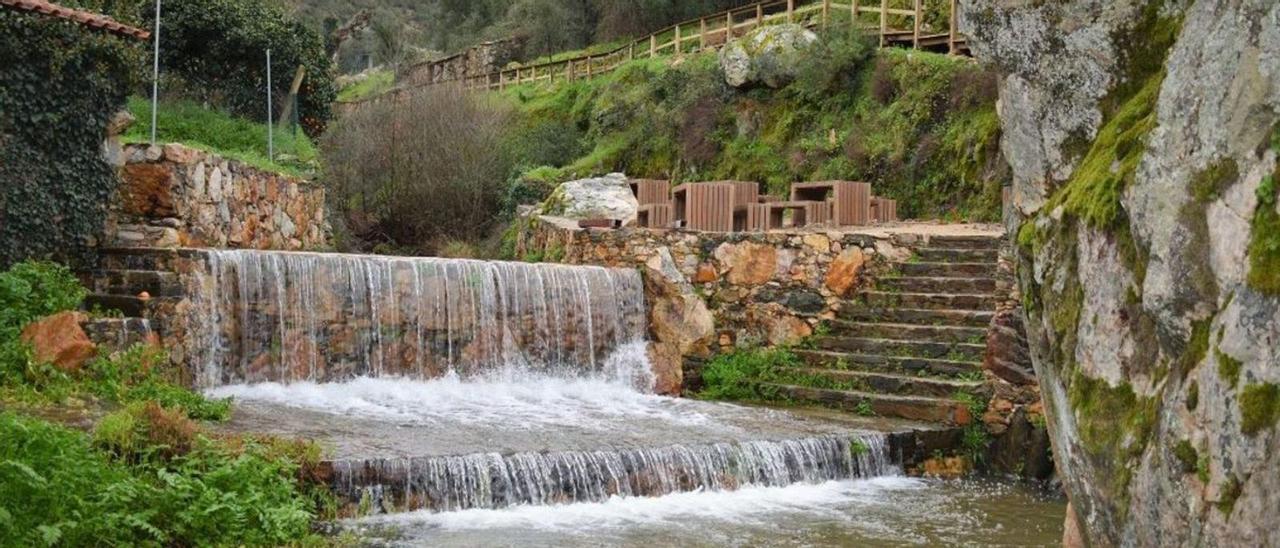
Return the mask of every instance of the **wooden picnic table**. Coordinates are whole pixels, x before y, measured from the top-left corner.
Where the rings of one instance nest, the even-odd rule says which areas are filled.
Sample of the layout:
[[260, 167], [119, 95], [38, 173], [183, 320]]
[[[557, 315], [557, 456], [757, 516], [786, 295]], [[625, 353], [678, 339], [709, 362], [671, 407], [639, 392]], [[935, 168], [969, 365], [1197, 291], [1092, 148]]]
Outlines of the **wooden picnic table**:
[[824, 181], [820, 182], [812, 182], [792, 183], [790, 201], [811, 201], [824, 202], [830, 200], [832, 204], [832, 220], [839, 226], [855, 226], [868, 224], [871, 220], [871, 184], [863, 182], [841, 181]]

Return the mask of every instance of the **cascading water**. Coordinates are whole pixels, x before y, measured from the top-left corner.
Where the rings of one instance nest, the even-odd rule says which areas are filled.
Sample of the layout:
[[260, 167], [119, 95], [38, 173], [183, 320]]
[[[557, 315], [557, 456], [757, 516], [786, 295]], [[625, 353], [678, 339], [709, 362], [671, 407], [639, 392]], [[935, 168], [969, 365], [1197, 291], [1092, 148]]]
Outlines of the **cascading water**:
[[644, 301], [640, 275], [632, 270], [444, 259], [247, 251], [212, 251], [197, 297], [208, 338], [198, 377], [204, 387], [240, 382], [339, 381], [362, 376], [436, 378], [452, 372], [466, 377], [506, 368], [574, 374], [601, 370], [611, 352], [622, 344], [644, 339]]
[[659, 496], [682, 492], [732, 490], [746, 485], [771, 487], [891, 474], [887, 435], [862, 432], [837, 424], [819, 425], [784, 413], [662, 397], [651, 394], [654, 378], [646, 358], [644, 285], [637, 271], [595, 267], [333, 254], [210, 250], [192, 298], [201, 343], [196, 365], [198, 382], [214, 396], [234, 396], [242, 402], [236, 418], [258, 433], [332, 435], [331, 487], [343, 498], [379, 510], [425, 509], [443, 511], [603, 501], [612, 497]]

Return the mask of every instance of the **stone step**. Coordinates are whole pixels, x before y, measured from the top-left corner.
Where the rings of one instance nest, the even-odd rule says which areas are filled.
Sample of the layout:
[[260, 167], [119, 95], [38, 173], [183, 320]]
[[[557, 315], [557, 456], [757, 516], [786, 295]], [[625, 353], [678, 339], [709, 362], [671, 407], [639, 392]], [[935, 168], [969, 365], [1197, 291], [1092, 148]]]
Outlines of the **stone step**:
[[202, 251], [193, 249], [134, 248], [109, 248], [101, 251], [99, 258], [99, 267], [104, 270], [176, 271], [176, 264], [179, 260], [198, 257]]
[[860, 295], [863, 302], [868, 306], [875, 308], [898, 308], [971, 310], [994, 311], [997, 306], [997, 299], [994, 295], [972, 294], [928, 293], [906, 293], [878, 291], [867, 291]]
[[874, 415], [937, 423], [955, 424], [959, 418], [968, 416], [968, 410], [959, 402], [949, 399], [915, 396], [904, 396], [845, 390], [805, 387], [792, 385], [769, 383], [761, 383], [762, 389], [774, 391], [778, 396], [797, 401], [818, 404], [826, 407], [858, 413], [869, 411]]
[[1004, 240], [1002, 236], [930, 236], [927, 241], [929, 247], [936, 248], [965, 249], [997, 249], [1003, 244]]
[[92, 273], [90, 287], [93, 292], [97, 293], [135, 296], [144, 291], [153, 297], [168, 296], [181, 296], [184, 292], [179, 276], [172, 272], [145, 270], [100, 270]]
[[[895, 395], [949, 398], [958, 392], [971, 392], [982, 388], [982, 382], [900, 375], [879, 372], [833, 369], [811, 368], [793, 368], [786, 371], [793, 373], [788, 379], [794, 383], [811, 387], [853, 390]], [[810, 378], [814, 382], [799, 382], [802, 377]]]
[[101, 293], [92, 293], [85, 297], [83, 308], [92, 311], [95, 307], [103, 311], [113, 311], [118, 312], [125, 317], [144, 318], [151, 317], [149, 313], [152, 309], [162, 305], [171, 305], [181, 300], [179, 297], [156, 297], [145, 299], [130, 295], [107, 294]]
[[996, 290], [996, 279], [988, 277], [916, 277], [888, 277], [877, 280], [876, 285], [878, 289], [889, 291], [924, 293], [945, 293], [990, 294]]
[[982, 361], [986, 348], [985, 344], [957, 343], [903, 340], [878, 338], [826, 336], [815, 339], [812, 343], [818, 348], [824, 350], [903, 357], [942, 359], [957, 361]]
[[963, 249], [923, 247], [915, 249], [915, 256], [922, 262], [948, 262], [971, 263], [995, 263], [998, 258], [998, 249]]
[[915, 375], [927, 375], [949, 377], [980, 374], [982, 365], [980, 361], [961, 361], [927, 358], [904, 357], [819, 350], [804, 350], [796, 349], [795, 354], [809, 366], [826, 369], [874, 371]]
[[995, 263], [980, 262], [968, 263], [938, 262], [908, 262], [894, 264], [893, 268], [900, 277], [959, 277], [963, 278], [982, 277], [987, 277], [995, 275], [999, 266]]
[[842, 320], [832, 320], [827, 323], [830, 335], [886, 339], [902, 339], [916, 341], [945, 342], [950, 343], [960, 342], [965, 343], [982, 344], [986, 342], [987, 327], [920, 325], [886, 322], [854, 322]]
[[919, 325], [987, 327], [995, 315], [994, 311], [937, 309], [886, 308], [872, 307], [855, 303], [842, 306], [837, 313], [839, 318], [857, 322], [884, 322]]

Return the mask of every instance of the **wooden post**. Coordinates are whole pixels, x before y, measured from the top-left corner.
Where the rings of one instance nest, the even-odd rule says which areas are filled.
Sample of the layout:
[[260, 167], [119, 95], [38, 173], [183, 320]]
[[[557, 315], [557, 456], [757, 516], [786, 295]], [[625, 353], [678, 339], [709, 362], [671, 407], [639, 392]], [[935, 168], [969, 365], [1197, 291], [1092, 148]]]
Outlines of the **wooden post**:
[[821, 19], [821, 24], [824, 31], [828, 26], [830, 19], [830, 14], [831, 0], [823, 0], [822, 6]]
[[586, 74], [587, 78], [591, 78], [593, 74], [592, 58], [591, 54], [586, 57]]
[[922, 0], [915, 0], [914, 4], [913, 39], [913, 49], [919, 49], [920, 45], [920, 36], [922, 17]]
[[629, 43], [628, 52], [628, 61], [635, 60], [635, 42], [633, 41]]
[[756, 7], [756, 28], [763, 27], [764, 22], [763, 4], [757, 2]]
[[656, 56], [657, 42], [657, 34], [650, 34], [650, 52], [649, 56], [651, 58]]
[[677, 24], [674, 29], [674, 40], [673, 42], [675, 51], [674, 56], [679, 57], [681, 53], [681, 35], [680, 26]]
[[731, 10], [726, 12], [726, 23], [725, 46], [734, 36], [734, 23], [733, 14]]
[[880, 13], [880, 47], [885, 47], [886, 43], [886, 36], [888, 28], [888, 0], [881, 0]]
[[957, 53], [956, 44], [958, 17], [957, 8], [958, 10], [958, 5], [957, 0], [950, 0], [950, 7], [949, 29], [948, 42], [948, 52], [953, 55]]
[[787, 8], [786, 19], [787, 23], [794, 23], [795, 0], [787, 0]]
[[859, 0], [851, 0], [851, 28], [856, 29], [858, 26], [859, 4]]
[[505, 73], [500, 71], [498, 77], [498, 86], [500, 91], [505, 90]]
[[566, 63], [566, 79], [571, 82], [575, 79], [574, 69], [574, 65], [572, 60], [568, 60]]
[[705, 50], [706, 46], [706, 39], [707, 27], [705, 18], [700, 18], [699, 50]]
[[293, 105], [300, 89], [301, 84], [305, 75], [305, 66], [299, 65], [294, 78], [291, 84], [289, 92], [282, 109], [278, 124], [282, 128], [287, 127], [292, 111]]

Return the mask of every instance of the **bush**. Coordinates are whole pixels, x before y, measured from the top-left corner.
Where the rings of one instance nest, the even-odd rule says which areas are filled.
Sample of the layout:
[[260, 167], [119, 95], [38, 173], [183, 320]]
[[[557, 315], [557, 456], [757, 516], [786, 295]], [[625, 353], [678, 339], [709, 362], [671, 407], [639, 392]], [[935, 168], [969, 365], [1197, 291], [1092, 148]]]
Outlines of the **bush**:
[[[308, 535], [313, 505], [298, 484], [298, 463], [250, 440], [235, 452], [193, 433], [187, 453], [147, 459], [122, 460], [94, 448], [85, 434], [37, 420], [0, 412], [0, 486], [0, 546], [61, 545], [66, 546], [135, 545], [282, 545]], [[118, 414], [97, 431], [96, 439], [105, 445], [124, 444], [132, 450], [147, 446], [130, 430], [143, 424], [136, 416], [126, 419]]]
[[322, 144], [332, 209], [344, 220], [348, 229], [368, 247], [377, 243], [429, 252], [432, 243], [449, 239], [474, 241], [488, 234], [494, 227], [503, 202], [504, 184], [511, 170], [509, 161], [499, 154], [510, 112], [483, 100], [481, 96], [443, 87], [418, 93], [402, 101], [388, 101], [369, 105], [339, 120], [324, 137]]
[[706, 399], [731, 400], [749, 400], [767, 397], [757, 386], [758, 382], [771, 380], [779, 374], [779, 368], [799, 366], [800, 360], [793, 352], [784, 348], [758, 348], [740, 350], [727, 354], [722, 354], [716, 357], [706, 365], [702, 372], [704, 387], [699, 396]]
[[[332, 66], [319, 33], [295, 21], [275, 3], [256, 0], [185, 0], [164, 5], [162, 31], [161, 66], [168, 76], [177, 76], [182, 96], [224, 108], [239, 116], [260, 121], [266, 120], [266, 50], [270, 49], [272, 58], [272, 88], [277, 96], [274, 106], [279, 107], [289, 90], [297, 67], [305, 67], [306, 75], [298, 96], [298, 113], [301, 124], [310, 136], [318, 136], [323, 132], [331, 116], [331, 106], [337, 95]], [[148, 25], [153, 24], [153, 11], [144, 13]]]
[[79, 308], [87, 292], [67, 267], [49, 262], [27, 261], [15, 265], [7, 271], [0, 274], [0, 340], [16, 337], [18, 332], [26, 323], [55, 313]]
[[[135, 86], [146, 43], [115, 36], [41, 14], [29, 14], [6, 8], [0, 11], [0, 85], [0, 213], [0, 268], [31, 257], [53, 257], [84, 264], [92, 260], [90, 244], [103, 230], [107, 202], [116, 184], [115, 170], [101, 158], [102, 141], [110, 119], [124, 103], [127, 92]], [[135, 22], [141, 0], [80, 0], [60, 3], [105, 12], [126, 23]]]

